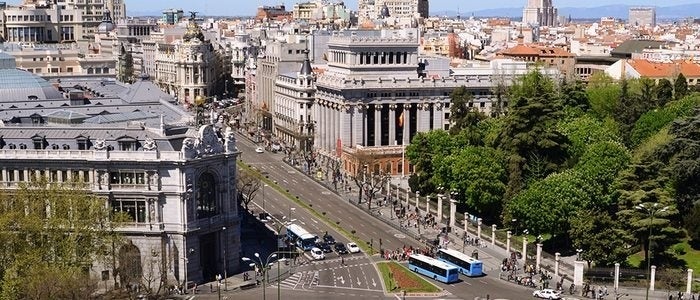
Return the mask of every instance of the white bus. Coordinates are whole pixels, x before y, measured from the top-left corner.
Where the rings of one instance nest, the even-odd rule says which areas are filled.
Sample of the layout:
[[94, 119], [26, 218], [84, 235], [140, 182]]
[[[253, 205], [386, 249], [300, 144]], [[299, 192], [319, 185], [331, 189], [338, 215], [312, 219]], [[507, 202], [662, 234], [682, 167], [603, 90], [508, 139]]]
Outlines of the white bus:
[[310, 233], [300, 226], [296, 224], [291, 224], [286, 227], [287, 235], [288, 240], [302, 250], [307, 251], [314, 247], [316, 240], [318, 239], [317, 236]]

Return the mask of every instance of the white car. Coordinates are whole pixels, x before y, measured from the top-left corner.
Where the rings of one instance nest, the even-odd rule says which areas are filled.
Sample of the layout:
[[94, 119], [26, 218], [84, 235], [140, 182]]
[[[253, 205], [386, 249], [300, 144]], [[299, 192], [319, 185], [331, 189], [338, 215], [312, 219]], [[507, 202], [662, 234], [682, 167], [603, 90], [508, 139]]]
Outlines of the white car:
[[552, 289], [543, 289], [541, 290], [535, 290], [533, 293], [533, 297], [541, 298], [546, 299], [561, 299], [560, 293]]
[[260, 153], [264, 153], [264, 151], [262, 147], [257, 147], [255, 150], [255, 152]]
[[310, 251], [312, 256], [314, 260], [322, 260], [326, 257], [325, 256], [322, 250], [316, 247], [313, 247]]
[[350, 253], [358, 253], [360, 252], [360, 248], [358, 247], [356, 243], [355, 243], [352, 242], [347, 244], [347, 248]]

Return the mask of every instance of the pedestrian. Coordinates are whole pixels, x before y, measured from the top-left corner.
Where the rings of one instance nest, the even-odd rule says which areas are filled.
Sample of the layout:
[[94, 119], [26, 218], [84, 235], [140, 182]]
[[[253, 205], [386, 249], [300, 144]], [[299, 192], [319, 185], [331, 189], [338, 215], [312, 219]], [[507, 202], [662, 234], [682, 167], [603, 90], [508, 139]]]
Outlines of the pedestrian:
[[341, 265], [345, 266], [344, 257], [341, 257]]

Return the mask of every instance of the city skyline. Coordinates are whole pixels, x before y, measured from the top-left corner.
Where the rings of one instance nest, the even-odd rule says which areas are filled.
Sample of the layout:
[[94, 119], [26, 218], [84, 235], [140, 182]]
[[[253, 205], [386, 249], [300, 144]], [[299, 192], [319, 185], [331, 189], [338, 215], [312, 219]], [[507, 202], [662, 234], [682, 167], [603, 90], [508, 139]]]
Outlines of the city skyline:
[[[242, 1], [235, 6], [231, 6], [229, 1], [223, 0], [205, 0], [201, 1], [177, 0], [165, 0], [133, 1], [127, 0], [126, 3], [128, 16], [135, 13], [156, 12], [170, 8], [181, 8], [186, 11], [197, 11], [204, 15], [229, 15], [233, 16], [254, 15], [257, 7], [263, 5], [273, 5], [284, 3], [290, 11], [295, 3], [307, 1], [287, 1], [270, 0]], [[464, 2], [454, 6], [454, 0], [430, 0], [430, 14], [447, 10], [467, 12], [485, 9], [502, 8], [516, 8], [525, 6], [527, 0], [494, 0], [486, 2]], [[652, 0], [592, 0], [582, 3], [576, 0], [554, 0], [554, 6], [559, 8], [566, 7], [592, 7], [619, 4], [624, 5], [658, 6], [659, 2]], [[699, 4], [700, 0], [676, 0], [671, 3], [665, 3], [660, 7], [688, 4]], [[357, 0], [343, 1], [352, 9], [357, 9]], [[8, 4], [20, 4], [21, 0], [8, 1]]]

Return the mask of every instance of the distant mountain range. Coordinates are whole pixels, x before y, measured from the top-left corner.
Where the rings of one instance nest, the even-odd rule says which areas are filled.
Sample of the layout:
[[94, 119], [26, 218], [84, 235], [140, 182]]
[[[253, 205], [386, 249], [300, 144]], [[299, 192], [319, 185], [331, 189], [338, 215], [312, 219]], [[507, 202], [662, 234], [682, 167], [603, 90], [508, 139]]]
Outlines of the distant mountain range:
[[[630, 5], [607, 5], [605, 6], [580, 8], [582, 7], [567, 7], [559, 8], [559, 15], [564, 16], [570, 16], [574, 19], [595, 19], [603, 17], [613, 17], [619, 19], [627, 19]], [[691, 4], [661, 7], [657, 7], [656, 15], [659, 20], [677, 19], [700, 15], [700, 3], [696, 4]], [[459, 15], [463, 17], [475, 16], [482, 17], [491, 17], [496, 16], [514, 18], [522, 18], [523, 7], [513, 7], [507, 8], [489, 9], [465, 12], [460, 12]], [[458, 15], [457, 11], [446, 11], [432, 12], [431, 15], [454, 17]]]

